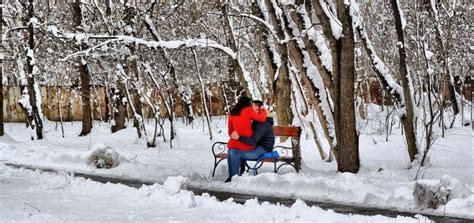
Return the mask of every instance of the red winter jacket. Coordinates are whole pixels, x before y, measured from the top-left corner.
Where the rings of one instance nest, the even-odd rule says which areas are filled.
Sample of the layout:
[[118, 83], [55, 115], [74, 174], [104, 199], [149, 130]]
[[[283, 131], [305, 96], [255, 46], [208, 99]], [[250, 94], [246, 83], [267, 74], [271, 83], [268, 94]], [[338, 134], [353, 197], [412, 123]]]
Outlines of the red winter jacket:
[[[241, 110], [240, 115], [236, 116], [230, 115], [228, 122], [228, 133], [230, 137], [234, 129], [241, 136], [252, 137], [253, 133], [251, 122], [253, 120], [257, 121], [262, 122], [266, 121], [266, 111], [262, 106], [259, 114], [256, 112], [250, 106]], [[256, 147], [253, 145], [249, 145], [245, 144], [238, 140], [230, 139], [228, 142], [228, 149], [237, 149], [245, 151], [249, 151]]]

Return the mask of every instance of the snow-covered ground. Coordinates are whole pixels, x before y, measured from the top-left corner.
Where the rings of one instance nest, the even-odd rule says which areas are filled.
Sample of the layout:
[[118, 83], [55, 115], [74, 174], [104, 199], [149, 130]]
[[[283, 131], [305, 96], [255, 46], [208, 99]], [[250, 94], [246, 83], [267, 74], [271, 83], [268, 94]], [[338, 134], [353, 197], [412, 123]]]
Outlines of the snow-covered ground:
[[[202, 121], [196, 120], [193, 127], [177, 122], [177, 138], [173, 143], [173, 148], [169, 148], [169, 144], [161, 141], [157, 148], [147, 148], [144, 140], [138, 140], [134, 129], [130, 127], [114, 134], [110, 134], [110, 125], [102, 123], [96, 123], [90, 136], [78, 137], [81, 127], [80, 123], [65, 123], [66, 135], [63, 139], [55, 123], [45, 122], [45, 140], [31, 142], [29, 132], [23, 124], [6, 124], [6, 136], [0, 137], [0, 161], [11, 163], [53, 168], [59, 170], [70, 171], [164, 183], [169, 177], [182, 176], [184, 185], [206, 189], [319, 201], [323, 201], [441, 215], [455, 216], [474, 219], [474, 184], [473, 139], [471, 127], [460, 127], [448, 130], [445, 138], [439, 138], [435, 143], [431, 152], [429, 166], [421, 171], [422, 178], [419, 182], [435, 185], [440, 183], [441, 179], [452, 183], [451, 188], [456, 196], [437, 209], [428, 209], [422, 210], [416, 206], [414, 195], [416, 168], [410, 168], [403, 137], [396, 128], [389, 141], [385, 143], [385, 136], [373, 135], [361, 135], [360, 140], [361, 171], [357, 174], [343, 173], [336, 172], [336, 162], [322, 162], [310, 137], [303, 134], [302, 143], [303, 170], [297, 174], [290, 168], [284, 169], [277, 174], [271, 172], [272, 165], [265, 166], [258, 176], [246, 175], [234, 178], [231, 184], [222, 183], [227, 176], [227, 166], [225, 162], [219, 166], [216, 177], [212, 178], [213, 157], [210, 149], [213, 141], [227, 141], [225, 117], [213, 117], [214, 140], [210, 142], [208, 133], [203, 130]], [[229, 209], [229, 219], [238, 216], [240, 221], [245, 212], [250, 214], [247, 220], [254, 219], [251, 210], [257, 208], [277, 210], [266, 212], [290, 220], [309, 219], [317, 215], [306, 215], [307, 211], [335, 215], [315, 208], [309, 208], [300, 203], [291, 208], [273, 206], [268, 204], [258, 205], [253, 201], [244, 206], [235, 204], [219, 203], [211, 198], [192, 196], [187, 192], [179, 192], [187, 195], [165, 195], [172, 196], [194, 197], [193, 205], [177, 203], [173, 208], [189, 205], [183, 209], [190, 215], [182, 215], [172, 212], [164, 219], [170, 219], [186, 217], [199, 219], [200, 216], [209, 216], [209, 221], [219, 221]], [[95, 183], [61, 176], [74, 184], [66, 184], [67, 190], [84, 191], [79, 187], [93, 187], [100, 191], [109, 191], [105, 198], [111, 202], [102, 202], [123, 204], [123, 208], [147, 202], [153, 203], [155, 200], [144, 195], [156, 196], [151, 191], [158, 191], [156, 197], [164, 193], [160, 185], [145, 187], [139, 190], [113, 185], [99, 185]], [[88, 158], [94, 148], [107, 145], [120, 155], [121, 164], [113, 169], [97, 169], [88, 163]], [[160, 214], [152, 213], [156, 205], [151, 207], [139, 208], [131, 208], [130, 212], [116, 212], [138, 217], [142, 213], [152, 219]], [[42, 185], [41, 177], [58, 178], [58, 176], [20, 171], [17, 181], [21, 181], [23, 174], [28, 176], [36, 174], [31, 183]], [[115, 189], [117, 194], [122, 194], [125, 189], [135, 200], [126, 204], [113, 200]], [[61, 213], [67, 215], [82, 216], [83, 212], [71, 209], [71, 213]], [[100, 192], [94, 191], [87, 195], [90, 202], [94, 196], [100, 196]], [[2, 187], [7, 186], [5, 174], [0, 177]], [[77, 196], [66, 191], [61, 196]], [[9, 177], [13, 171], [3, 167]], [[44, 189], [52, 193], [54, 185]], [[242, 211], [232, 212], [233, 206]], [[17, 189], [29, 191], [26, 187]], [[143, 201], [136, 197], [146, 197]], [[219, 210], [219, 214], [210, 214]], [[286, 212], [285, 216], [278, 212]], [[58, 219], [63, 219], [60, 213]], [[9, 194], [1, 196], [13, 196]]]
[[230, 199], [221, 203], [207, 194], [196, 196], [192, 192], [180, 189], [183, 177], [169, 177], [163, 185], [157, 184], [150, 186], [144, 186], [138, 189], [118, 184], [104, 184], [63, 174], [56, 174], [20, 169], [16, 169], [0, 164], [0, 222], [286, 222], [290, 221], [305, 222], [373, 222], [431, 222], [421, 215], [414, 218], [403, 217], [391, 218], [378, 216], [345, 215], [323, 210], [317, 207], [310, 207], [300, 200], [290, 207], [265, 203], [259, 204], [257, 200], [249, 200], [243, 205], [235, 203]]

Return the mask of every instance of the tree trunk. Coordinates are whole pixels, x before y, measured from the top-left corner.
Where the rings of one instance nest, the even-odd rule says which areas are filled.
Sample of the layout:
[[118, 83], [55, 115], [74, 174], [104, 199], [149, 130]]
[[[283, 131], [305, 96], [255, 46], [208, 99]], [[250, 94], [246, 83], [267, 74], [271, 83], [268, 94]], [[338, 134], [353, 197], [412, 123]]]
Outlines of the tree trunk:
[[[303, 51], [307, 52], [306, 57], [308, 57], [320, 75], [324, 83], [324, 86], [329, 89], [330, 93], [334, 91], [332, 81], [331, 72], [326, 69], [322, 64], [322, 62], [318, 55], [322, 54], [312, 41], [309, 40], [308, 35], [305, 35], [300, 37], [304, 43], [304, 47], [297, 44], [295, 40], [289, 42], [289, 47], [290, 57], [300, 72], [309, 97], [315, 110], [326, 138], [330, 147], [331, 151], [333, 147], [334, 137], [330, 133], [328, 127], [328, 119], [321, 108], [321, 100], [327, 100], [327, 98], [322, 96], [321, 91], [325, 91], [325, 89], [318, 89], [310, 79], [308, 68], [303, 64], [303, 58], [304, 57]], [[290, 12], [291, 17], [300, 33], [307, 28], [303, 23], [303, 20], [296, 11]], [[303, 5], [303, 1], [296, 1], [297, 8], [301, 7], [310, 8], [308, 5]], [[289, 29], [290, 38], [294, 38], [294, 36]], [[312, 16], [308, 15], [309, 19]], [[312, 122], [311, 125], [315, 125]]]
[[[434, 21], [435, 25], [436, 35], [436, 39], [439, 45], [440, 49], [436, 51], [442, 52], [440, 57], [436, 57], [441, 64], [442, 81], [444, 86], [441, 94], [443, 95], [442, 108], [444, 109], [447, 104], [446, 101], [450, 100], [452, 104], [454, 115], [457, 115], [459, 112], [459, 103], [456, 97], [456, 93], [454, 85], [454, 79], [450, 73], [449, 64], [449, 53], [451, 46], [451, 40], [452, 36], [451, 31], [451, 17], [446, 20], [447, 25], [446, 30], [441, 30], [441, 27], [439, 19], [439, 15], [435, 14], [439, 9], [436, 5], [432, 4], [428, 8], [430, 14]], [[444, 37], [444, 31], [447, 31], [447, 35]]]
[[[82, 128], [81, 132], [79, 136], [85, 136], [91, 132], [92, 126], [92, 120], [90, 100], [91, 96], [90, 81], [90, 75], [85, 58], [81, 57], [76, 61], [77, 70], [79, 70], [81, 83], [81, 91], [82, 113]], [[82, 29], [81, 24], [82, 26], [82, 18], [81, 1], [77, 0], [72, 4], [74, 15], [73, 23], [74, 21], [74, 28], [80, 30]], [[86, 49], [87, 45], [84, 43], [76, 46], [76, 50], [80, 51]]]
[[[125, 67], [126, 73], [131, 80], [135, 82], [135, 86], [133, 83], [130, 91], [132, 95], [129, 99], [131, 100], [130, 103], [131, 107], [133, 104], [134, 117], [133, 115], [134, 121], [134, 127], [136, 128], [137, 132], [138, 138], [141, 138], [142, 135], [141, 128], [144, 127], [143, 123], [144, 119], [142, 109], [142, 104], [140, 98], [139, 88], [141, 88], [140, 81], [140, 76], [138, 73], [138, 68], [137, 61], [136, 59], [132, 59], [132, 61], [127, 62], [127, 66]], [[132, 55], [135, 53], [135, 46], [129, 46], [130, 51]]]
[[[246, 80], [244, 72], [239, 62], [238, 57], [237, 55], [236, 58], [232, 58], [231, 60], [234, 73], [238, 76], [240, 84], [243, 88], [247, 96], [255, 96], [253, 90], [253, 85], [252, 80]], [[227, 11], [227, 7], [226, 4], [222, 3], [221, 6], [221, 10], [223, 14], [224, 20], [224, 31], [228, 41], [227, 41], [229, 46], [233, 51], [237, 53], [239, 51], [238, 50], [235, 38], [230, 21]]]
[[[0, 136], [3, 136], [4, 134], [4, 129], [3, 106], [3, 101], [4, 97], [3, 92], [3, 58], [4, 57], [0, 58], [0, 88], [1, 92], [0, 99]], [[0, 10], [0, 16], [3, 16], [3, 7], [1, 7]], [[0, 33], [4, 34], [3, 33], [2, 29], [3, 25], [1, 26], [0, 27]], [[1, 43], [3, 46], [3, 39], [2, 37]]]
[[[4, 100], [3, 93], [3, 61], [0, 61], [0, 88], [1, 92], [0, 99], [0, 136], [3, 136], [4, 134], [4, 126], [3, 109], [3, 98]], [[1, 29], [0, 32], [1, 34]]]
[[[263, 43], [263, 52], [262, 54], [268, 80], [267, 82], [268, 86], [268, 91], [273, 93], [273, 82], [276, 72], [279, 68], [277, 64], [273, 61], [274, 56], [275, 56], [271, 49], [271, 44], [275, 43], [271, 40], [272, 36], [268, 33], [267, 29], [261, 22], [257, 23], [258, 29], [261, 39]], [[252, 2], [252, 13], [257, 16], [263, 20], [265, 20], [263, 13], [259, 7], [257, 2]], [[274, 100], [268, 99], [267, 98], [267, 103]], [[274, 97], [272, 93], [269, 97], [270, 98]], [[266, 98], [262, 98], [264, 101]]]
[[198, 61], [196, 53], [194, 49], [192, 49], [192, 52], [196, 68], [196, 72], [198, 77], [198, 82], [201, 88], [201, 94], [202, 100], [203, 110], [202, 114], [205, 115], [208, 127], [210, 140], [212, 141], [213, 137], [213, 133], [211, 125], [211, 120], [209, 110], [206, 101], [206, 93], [205, 89], [204, 84], [201, 77], [201, 71], [198, 64]]
[[338, 166], [338, 171], [355, 173], [358, 172], [360, 164], [359, 158], [358, 139], [356, 128], [354, 101], [355, 64], [354, 57], [354, 39], [352, 21], [349, 8], [344, 4], [344, 0], [336, 0], [338, 17], [342, 24], [343, 32], [340, 38], [336, 40], [336, 54], [335, 61], [338, 65], [338, 70], [335, 71], [334, 82], [335, 90], [334, 99], [334, 115], [335, 127], [337, 138], [337, 143], [335, 149], [335, 154]]
[[92, 119], [90, 101], [91, 95], [90, 82], [90, 78], [89, 71], [86, 64], [83, 64], [80, 60], [78, 66], [80, 74], [81, 83], [81, 87], [82, 111], [83, 111], [82, 118], [82, 128], [81, 132], [79, 136], [84, 136], [88, 135], [91, 131], [92, 127]]
[[[274, 98], [277, 116], [277, 121], [278, 125], [283, 126], [291, 126], [293, 119], [293, 115], [291, 109], [291, 88], [289, 72], [288, 65], [289, 61], [288, 54], [288, 45], [285, 41], [284, 43], [277, 44], [278, 50], [280, 54], [280, 68], [278, 71], [277, 77], [273, 84]], [[276, 31], [278, 38], [282, 40], [285, 39], [285, 35], [281, 25], [279, 24], [284, 24], [284, 21], [280, 21], [277, 17], [275, 7], [279, 7], [277, 4], [273, 5], [271, 0], [265, 0], [265, 4], [269, 15], [269, 18], [273, 26]]]
[[30, 19], [34, 17], [34, 0], [29, 0], [28, 5], [28, 16], [24, 18], [26, 19], [24, 24], [28, 24], [28, 45], [26, 65], [26, 86], [22, 86], [21, 92], [24, 92], [25, 88], [28, 92], [29, 100], [29, 108], [22, 103], [20, 105], [26, 113], [27, 118], [30, 125], [36, 132], [37, 139], [43, 139], [43, 124], [39, 112], [37, 105], [37, 98], [36, 94], [40, 92], [35, 92], [34, 67], [35, 65], [33, 61], [34, 57], [34, 50], [35, 46], [34, 35], [34, 30], [33, 23], [29, 23], [30, 20]]
[[415, 159], [415, 155], [418, 154], [418, 149], [416, 143], [416, 135], [414, 125], [414, 112], [412, 96], [413, 92], [411, 92], [411, 84], [409, 78], [409, 74], [407, 68], [406, 59], [406, 55], [404, 41], [404, 35], [400, 13], [401, 7], [399, 9], [398, 0], [391, 0], [392, 9], [393, 9], [397, 34], [397, 39], [401, 44], [399, 47], [399, 65], [404, 97], [405, 103], [406, 113], [401, 119], [405, 131], [405, 135], [410, 161], [412, 161]]
[[125, 129], [125, 119], [127, 115], [126, 99], [125, 95], [125, 91], [124, 82], [123, 84], [121, 80], [117, 81], [117, 89], [114, 89], [114, 97], [110, 97], [113, 99], [113, 114], [114, 122], [111, 128], [112, 132], [113, 133], [114, 133], [120, 130]]

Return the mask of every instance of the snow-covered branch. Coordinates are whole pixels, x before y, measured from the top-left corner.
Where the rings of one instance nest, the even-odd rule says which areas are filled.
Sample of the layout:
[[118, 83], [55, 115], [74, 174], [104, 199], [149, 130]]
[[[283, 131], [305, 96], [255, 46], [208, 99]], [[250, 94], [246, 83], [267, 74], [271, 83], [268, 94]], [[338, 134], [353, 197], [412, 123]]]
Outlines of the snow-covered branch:
[[[57, 38], [63, 38], [71, 40], [75, 40], [78, 42], [86, 42], [89, 40], [105, 40], [111, 43], [116, 42], [130, 43], [134, 43], [139, 45], [143, 45], [149, 48], [163, 48], [172, 49], [183, 48], [200, 47], [205, 48], [207, 47], [217, 49], [225, 53], [232, 58], [235, 59], [237, 58], [237, 54], [230, 48], [222, 45], [213, 40], [202, 38], [191, 39], [183, 40], [160, 41], [148, 40], [141, 38], [131, 36], [123, 35], [114, 35], [96, 34], [78, 33], [74, 33], [60, 32], [57, 28], [53, 26], [54, 27], [48, 27], [47, 31]], [[79, 56], [82, 54], [77, 54], [74, 56]]]
[[377, 76], [382, 84], [390, 93], [394, 98], [396, 102], [400, 107], [404, 107], [403, 88], [397, 83], [392, 74], [390, 70], [380, 58], [377, 54], [372, 43], [369, 38], [367, 33], [364, 28], [362, 20], [359, 15], [358, 5], [352, 0], [350, 6], [350, 11], [354, 25], [354, 26], [362, 41], [365, 49], [369, 57], [375, 72]]

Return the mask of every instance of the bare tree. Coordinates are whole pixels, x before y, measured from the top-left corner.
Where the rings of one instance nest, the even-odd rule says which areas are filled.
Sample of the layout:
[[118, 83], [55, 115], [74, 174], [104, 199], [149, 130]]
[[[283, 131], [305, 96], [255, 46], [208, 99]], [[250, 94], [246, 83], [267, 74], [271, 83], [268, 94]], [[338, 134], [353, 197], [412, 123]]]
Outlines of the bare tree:
[[[291, 103], [291, 85], [287, 83], [290, 83], [289, 65], [288, 44], [284, 41], [283, 41], [276, 44], [278, 50], [280, 59], [278, 73], [273, 76], [277, 76], [273, 80], [273, 100], [275, 104], [277, 116], [277, 121], [278, 125], [284, 126], [288, 126], [292, 124], [293, 119], [293, 115], [290, 107]], [[265, 0], [265, 4], [268, 11], [269, 19], [273, 25], [279, 40], [284, 40], [286, 36], [284, 28], [289, 25], [285, 23], [283, 14], [277, 15], [276, 10], [282, 11], [281, 6], [275, 1]]]
[[398, 0], [391, 0], [391, 3], [394, 15], [395, 21], [395, 25], [397, 33], [397, 37], [399, 44], [399, 62], [400, 76], [402, 83], [406, 112], [401, 118], [405, 132], [405, 136], [407, 144], [408, 154], [409, 152], [410, 161], [413, 161], [418, 153], [418, 150], [416, 142], [416, 130], [414, 126], [415, 118], [414, 111], [413, 96], [414, 92], [412, 92], [413, 87], [411, 82], [411, 78], [407, 68], [404, 35], [404, 27], [406, 24], [402, 23], [404, 19], [402, 16], [401, 8]]
[[[91, 78], [86, 59], [81, 56], [75, 61], [76, 67], [79, 70], [81, 83], [81, 89], [82, 111], [82, 128], [80, 136], [86, 136], [91, 132], [92, 126], [91, 98], [91, 88], [90, 84]], [[82, 4], [80, 0], [76, 0], [76, 1], [72, 3], [73, 15], [74, 13], [73, 22], [73, 28], [79, 31], [82, 31], [82, 13], [81, 4]], [[80, 43], [75, 46], [78, 51], [87, 50], [87, 43]]]
[[28, 48], [25, 52], [27, 60], [26, 61], [26, 84], [24, 79], [22, 80], [24, 84], [21, 85], [22, 98], [19, 104], [22, 107], [26, 114], [28, 122], [32, 129], [35, 130], [37, 139], [43, 139], [43, 124], [40, 113], [38, 107], [38, 103], [42, 102], [37, 100], [40, 98], [39, 91], [35, 86], [35, 70], [36, 72], [35, 63], [36, 61], [34, 56], [35, 46], [34, 9], [34, 0], [30, 0], [24, 4], [27, 8], [27, 15], [25, 18], [24, 25], [28, 27], [27, 29], [28, 33]]

